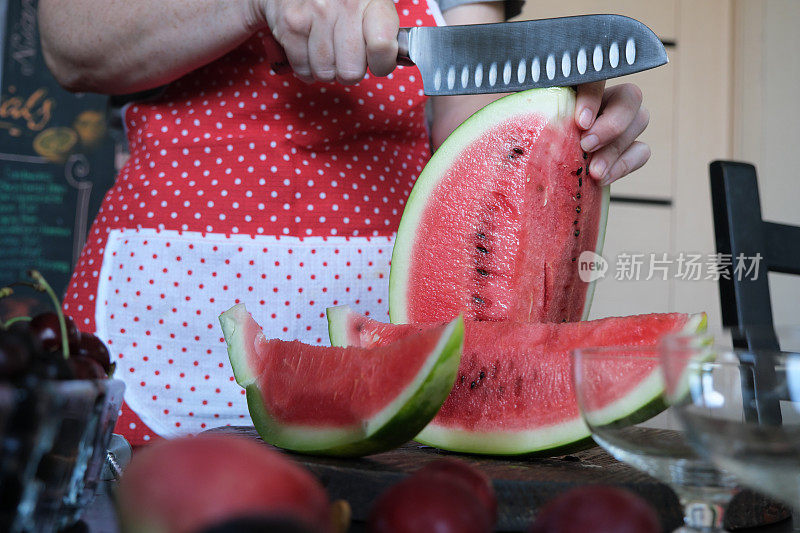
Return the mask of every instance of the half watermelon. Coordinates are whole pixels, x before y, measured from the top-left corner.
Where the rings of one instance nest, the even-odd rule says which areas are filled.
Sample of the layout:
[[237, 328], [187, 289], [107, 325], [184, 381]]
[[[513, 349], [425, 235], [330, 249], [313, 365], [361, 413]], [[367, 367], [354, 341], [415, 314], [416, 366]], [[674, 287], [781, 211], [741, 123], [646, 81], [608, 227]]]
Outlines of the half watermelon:
[[[504, 455], [515, 455], [535, 452], [554, 455], [584, 446], [590, 434], [579, 414], [571, 376], [571, 350], [581, 347], [617, 345], [635, 347], [654, 347], [665, 334], [696, 331], [705, 327], [705, 314], [692, 315], [671, 313], [609, 318], [591, 321], [566, 323], [466, 322], [464, 351], [454, 387], [438, 414], [414, 440], [450, 451]], [[612, 396], [607, 391], [597, 390], [596, 399], [614, 420], [641, 415], [645, 409], [651, 416], [664, 407], [661, 398], [663, 383], [659, 372], [651, 360], [642, 360], [641, 364], [619, 373], [621, 379]], [[332, 346], [380, 346], [434, 326], [420, 324], [392, 325], [371, 320], [343, 306], [328, 309], [329, 330]]]
[[454, 383], [463, 344], [463, 320], [459, 317], [451, 322], [374, 347], [339, 348], [307, 345], [297, 341], [266, 340], [261, 328], [241, 303], [222, 313], [220, 319], [235, 379], [246, 391], [248, 408], [255, 427], [266, 442], [287, 449], [308, 454], [355, 456], [385, 451], [412, 439], [437, 413]]
[[551, 322], [574, 321], [588, 318], [593, 286], [579, 278], [577, 258], [585, 251], [601, 252], [606, 223], [609, 190], [587, 176], [589, 157], [580, 149], [580, 132], [574, 122], [575, 92], [565, 87], [522, 91], [495, 101], [472, 115], [447, 138], [425, 167], [412, 190], [399, 226], [391, 262], [389, 306], [392, 323], [436, 322], [449, 320], [463, 312], [465, 318], [527, 322]]

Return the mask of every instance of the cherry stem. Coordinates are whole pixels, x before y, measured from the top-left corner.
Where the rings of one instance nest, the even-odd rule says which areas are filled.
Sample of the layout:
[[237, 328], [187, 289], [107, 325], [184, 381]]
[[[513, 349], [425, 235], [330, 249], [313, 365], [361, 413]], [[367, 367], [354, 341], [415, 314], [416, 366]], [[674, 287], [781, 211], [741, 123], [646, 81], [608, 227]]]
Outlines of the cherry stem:
[[[2, 326], [3, 329], [7, 329], [11, 327], [14, 323], [21, 322], [26, 321], [24, 322], [29, 322], [32, 320], [31, 317], [25, 316], [17, 316], [19, 317], [14, 317], [6, 321]], [[2, 291], [0, 288], [0, 294]]]
[[34, 289], [46, 292], [53, 302], [59, 322], [61, 334], [62, 346], [62, 352], [64, 359], [69, 359], [69, 348], [68, 344], [66, 323], [60, 302], [55, 293], [40, 272], [36, 270], [31, 270], [27, 273], [34, 281]]

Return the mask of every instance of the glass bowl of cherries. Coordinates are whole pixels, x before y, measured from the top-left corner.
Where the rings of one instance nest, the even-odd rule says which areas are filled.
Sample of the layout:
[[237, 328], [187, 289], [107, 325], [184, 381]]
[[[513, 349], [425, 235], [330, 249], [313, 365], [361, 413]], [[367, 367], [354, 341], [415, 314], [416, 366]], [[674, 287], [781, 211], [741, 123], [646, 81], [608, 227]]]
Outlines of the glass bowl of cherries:
[[[114, 370], [107, 347], [92, 333], [82, 332], [62, 313], [59, 301], [40, 273], [31, 270], [32, 283], [20, 283], [49, 294], [56, 310], [30, 317], [15, 317], [0, 324], [0, 531], [55, 531], [73, 524], [93, 498], [105, 460], [107, 448], [123, 398], [124, 383], [111, 378]], [[13, 292], [11, 288], [1, 288], [0, 297], [9, 297]]]

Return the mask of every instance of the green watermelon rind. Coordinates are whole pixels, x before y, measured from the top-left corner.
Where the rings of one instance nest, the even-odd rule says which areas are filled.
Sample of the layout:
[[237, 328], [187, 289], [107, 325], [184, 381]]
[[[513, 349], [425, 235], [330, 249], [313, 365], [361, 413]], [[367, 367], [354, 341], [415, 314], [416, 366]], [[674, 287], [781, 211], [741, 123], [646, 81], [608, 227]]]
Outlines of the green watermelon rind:
[[[219, 319], [225, 341], [226, 341], [227, 350], [236, 382], [245, 389], [250, 385], [255, 382], [256, 378], [251, 371], [247, 363], [246, 358], [247, 349], [245, 345], [245, 333], [239, 330], [239, 324], [246, 323], [250, 315], [247, 311], [245, 305], [240, 303], [235, 305], [220, 315]], [[263, 332], [256, 334], [263, 337]]]
[[223, 321], [224, 312], [220, 318], [228, 345], [228, 351], [235, 375], [243, 378], [248, 407], [254, 426], [263, 440], [278, 447], [304, 454], [340, 456], [362, 456], [392, 449], [412, 439], [437, 413], [446, 399], [455, 381], [463, 347], [464, 331], [463, 319], [459, 316], [445, 327], [435, 347], [429, 354], [425, 363], [411, 383], [388, 405], [377, 414], [358, 427], [326, 428], [282, 424], [271, 416], [263, 401], [257, 378], [253, 374], [246, 361], [246, 354], [242, 351], [244, 340], [236, 337], [236, 330], [230, 328], [233, 318], [229, 316]]
[[[582, 418], [579, 416], [557, 425], [516, 432], [472, 432], [465, 430], [442, 428], [438, 426], [428, 425], [414, 440], [423, 444], [450, 451], [476, 454], [497, 455], [546, 455], [551, 456], [569, 453], [565, 450], [586, 445], [592, 434]], [[663, 398], [664, 386], [660, 371], [656, 369], [627, 395], [604, 409], [608, 414], [607, 419], [611, 422], [631, 424], [648, 420], [668, 407]], [[705, 330], [708, 316], [702, 314], [691, 315], [681, 331], [687, 333]]]
[[[573, 89], [554, 87], [543, 89], [534, 89], [508, 95], [477, 111], [453, 131], [442, 146], [432, 156], [417, 179], [408, 199], [398, 229], [391, 259], [392, 266], [389, 278], [389, 314], [391, 323], [400, 324], [409, 323], [407, 313], [408, 303], [406, 294], [409, 280], [411, 253], [428, 198], [457, 157], [468, 146], [478, 140], [485, 131], [523, 112], [527, 114], [540, 114], [551, 120], [570, 117], [574, 114], [576, 97]], [[594, 252], [601, 254], [604, 240], [611, 187], [605, 185], [602, 189], [598, 237]], [[582, 319], [587, 320], [594, 290], [594, 282], [590, 282], [587, 292]]]
[[[689, 335], [692, 339], [692, 343], [689, 347], [699, 351], [699, 353], [691, 357], [690, 363], [694, 364], [712, 362], [716, 360], [719, 354], [714, 350], [714, 336], [707, 333], [704, 335]], [[687, 364], [680, 377], [678, 383], [671, 394], [667, 394], [667, 402], [671, 405], [679, 404], [686, 400], [691, 391], [690, 380], [695, 379], [700, 372], [692, 373], [690, 364]], [[703, 333], [705, 328], [689, 333]]]
[[[651, 403], [641, 404], [631, 399], [631, 394], [635, 394], [638, 389], [658, 391], [651, 399], [661, 401], [663, 411], [667, 406], [664, 398], [665, 386], [663, 377], [659, 367], [630, 394], [597, 412], [593, 412], [592, 417], [599, 424], [605, 425], [617, 422], [637, 423], [647, 419], [639, 419], [643, 413], [639, 412], [642, 406]], [[679, 334], [699, 333], [705, 330], [707, 326], [707, 316], [704, 312], [699, 314], [691, 315]]]
[[347, 317], [354, 312], [348, 305], [341, 305], [340, 306], [330, 307], [326, 308], [326, 315], [328, 326], [328, 332], [331, 346], [338, 347], [347, 347], [351, 345], [348, 340], [347, 321]]

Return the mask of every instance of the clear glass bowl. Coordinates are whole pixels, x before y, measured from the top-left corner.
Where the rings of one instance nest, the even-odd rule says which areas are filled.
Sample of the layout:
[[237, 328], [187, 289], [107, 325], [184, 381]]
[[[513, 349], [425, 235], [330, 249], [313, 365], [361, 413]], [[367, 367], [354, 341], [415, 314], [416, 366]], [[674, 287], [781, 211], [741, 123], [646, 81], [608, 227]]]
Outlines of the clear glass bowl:
[[670, 400], [686, 429], [691, 443], [703, 455], [738, 478], [742, 484], [778, 499], [794, 507], [796, 513], [800, 506], [800, 326], [768, 330], [748, 328], [749, 336], [763, 339], [771, 339], [772, 349], [751, 350], [740, 347], [741, 331], [729, 330], [709, 331], [702, 335], [667, 337], [662, 343], [661, 350]]
[[[596, 442], [617, 459], [666, 483], [675, 491], [684, 510], [684, 527], [675, 531], [686, 532], [702, 532], [722, 531], [724, 514], [727, 505], [737, 490], [737, 480], [697, 454], [687, 441], [683, 431], [676, 429], [666, 429], [670, 411], [664, 398], [664, 379], [658, 349], [645, 347], [600, 347], [579, 349], [573, 351], [573, 377], [579, 409]], [[655, 416], [663, 412], [668, 414], [657, 421]]]
[[106, 450], [121, 406], [125, 385], [120, 380], [72, 380], [68, 381], [43, 381], [32, 387], [17, 387], [0, 383], [0, 531], [52, 531], [73, 524], [93, 498], [105, 460]]

